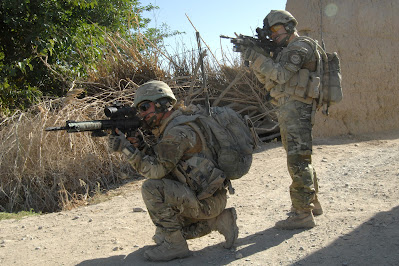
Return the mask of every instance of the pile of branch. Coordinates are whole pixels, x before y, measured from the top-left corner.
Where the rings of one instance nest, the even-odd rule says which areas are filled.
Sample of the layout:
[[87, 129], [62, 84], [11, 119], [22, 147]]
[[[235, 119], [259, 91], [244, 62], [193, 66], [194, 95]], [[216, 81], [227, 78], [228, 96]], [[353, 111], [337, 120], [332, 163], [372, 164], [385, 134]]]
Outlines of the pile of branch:
[[[150, 49], [143, 43], [149, 39], [138, 39], [137, 43], [128, 43], [116, 36], [108, 36], [108, 41], [112, 43], [113, 50], [108, 51], [103, 63], [99, 64], [100, 68], [96, 70], [86, 82], [80, 82], [76, 88], [81, 88], [92, 95], [107, 94], [111, 97], [120, 95], [124, 91], [131, 91], [130, 95], [134, 98], [134, 92], [139, 85], [154, 79], [165, 81], [172, 89], [179, 100], [184, 100], [184, 104], [204, 104], [205, 100], [203, 76], [200, 65], [201, 59], [197, 50], [177, 52], [174, 56], [166, 55], [164, 51], [154, 46]], [[221, 60], [232, 62], [229, 66], [219, 63], [214, 56], [203, 61], [207, 87], [209, 93], [211, 106], [228, 106], [242, 115], [251, 118], [261, 141], [269, 141], [279, 136], [279, 130], [274, 106], [266, 101], [266, 92], [251, 70], [235, 60]], [[165, 58], [166, 65], [161, 66], [160, 58]], [[206, 56], [206, 50], [201, 56]], [[142, 49], [147, 49], [143, 54]]]
[[[274, 106], [266, 101], [266, 93], [263, 89], [261, 84], [257, 81], [255, 76], [247, 69], [241, 68], [233, 69], [235, 73], [232, 78], [223, 81], [217, 80], [215, 76], [208, 76], [209, 80], [207, 81], [210, 104], [212, 106], [228, 106], [243, 116], [248, 116], [255, 125], [255, 129], [261, 141], [269, 141], [279, 136], [279, 130]], [[204, 90], [202, 86], [202, 80], [197, 76], [180, 76], [165, 81], [171, 87], [178, 99], [184, 100], [185, 105], [194, 104], [205, 104], [205, 98]]]

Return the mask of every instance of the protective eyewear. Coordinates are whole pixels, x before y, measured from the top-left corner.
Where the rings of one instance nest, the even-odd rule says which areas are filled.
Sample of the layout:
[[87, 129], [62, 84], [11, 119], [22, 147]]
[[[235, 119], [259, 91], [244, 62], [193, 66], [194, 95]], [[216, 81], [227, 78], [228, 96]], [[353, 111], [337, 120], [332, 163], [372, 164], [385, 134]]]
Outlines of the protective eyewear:
[[146, 112], [149, 108], [150, 110], [151, 104], [150, 106], [150, 101], [145, 101], [147, 102], [144, 102], [138, 105], [138, 107], [137, 107], [140, 112]]
[[280, 30], [283, 26], [284, 25], [279, 24], [278, 25], [274, 25], [270, 27], [271, 32], [275, 33], [276, 32]]

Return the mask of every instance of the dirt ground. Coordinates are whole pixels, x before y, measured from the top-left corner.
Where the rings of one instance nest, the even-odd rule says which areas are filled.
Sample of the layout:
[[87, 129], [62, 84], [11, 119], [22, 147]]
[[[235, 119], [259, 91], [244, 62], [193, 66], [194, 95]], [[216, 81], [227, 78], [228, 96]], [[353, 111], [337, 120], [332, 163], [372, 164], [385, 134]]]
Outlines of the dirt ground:
[[347, 136], [315, 140], [313, 162], [318, 174], [320, 186], [319, 197], [325, 211], [324, 215], [316, 217], [317, 225], [314, 229], [288, 231], [278, 230], [273, 227], [276, 221], [285, 219], [290, 207], [288, 188], [290, 181], [286, 168], [285, 155], [281, 143], [267, 143], [257, 150], [250, 172], [239, 180], [232, 182], [237, 192], [229, 197], [228, 205], [236, 207], [240, 232], [235, 249], [227, 250], [222, 247], [223, 237], [216, 232], [204, 237], [188, 241], [192, 256], [166, 263], [149, 263], [143, 259], [142, 254], [147, 247], [153, 244], [151, 238], [155, 229], [146, 211], [139, 189], [142, 181], [132, 182], [118, 189], [118, 195], [107, 201], [94, 205], [89, 205], [72, 210], [15, 220], [0, 220], [0, 265], [208, 265], [399, 265], [399, 133], [391, 133], [357, 136]]

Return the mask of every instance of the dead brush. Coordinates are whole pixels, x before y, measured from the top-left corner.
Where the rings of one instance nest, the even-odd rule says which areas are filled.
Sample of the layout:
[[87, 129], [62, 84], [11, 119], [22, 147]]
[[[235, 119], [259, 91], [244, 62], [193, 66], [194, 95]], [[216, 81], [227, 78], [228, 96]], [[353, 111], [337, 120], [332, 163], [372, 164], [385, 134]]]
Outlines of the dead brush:
[[123, 179], [137, 177], [137, 175], [129, 165], [117, 154], [111, 154], [107, 149], [107, 138], [92, 138], [89, 133], [44, 132], [45, 127], [65, 124], [65, 120], [75, 120], [80, 121], [106, 118], [102, 112], [105, 105], [110, 103], [94, 97], [88, 97], [80, 100], [69, 101], [67, 105], [62, 104], [68, 98], [52, 101], [46, 101], [36, 106], [26, 113], [18, 113], [2, 122], [5, 126], [0, 129], [0, 147], [1, 151], [0, 168], [2, 172], [0, 182], [0, 205], [1, 211], [29, 210], [32, 208], [37, 211], [48, 212], [68, 208], [85, 203], [93, 190], [99, 185], [103, 188], [107, 188], [112, 184], [118, 183]]

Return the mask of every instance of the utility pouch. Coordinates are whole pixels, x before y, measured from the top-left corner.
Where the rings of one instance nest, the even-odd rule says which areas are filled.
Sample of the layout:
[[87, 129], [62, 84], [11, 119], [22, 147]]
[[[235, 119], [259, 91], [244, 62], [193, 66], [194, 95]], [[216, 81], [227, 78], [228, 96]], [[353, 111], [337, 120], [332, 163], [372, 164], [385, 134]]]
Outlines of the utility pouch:
[[294, 95], [304, 99], [307, 98], [308, 88], [309, 79], [310, 71], [307, 69], [300, 69], [298, 72], [293, 75], [285, 87], [285, 91], [284, 92], [289, 95]]
[[226, 178], [224, 172], [219, 169], [215, 168], [214, 168], [212, 172], [210, 177], [209, 177], [207, 186], [196, 196], [200, 200], [205, 199], [211, 196], [219, 189], [221, 189]]
[[300, 69], [298, 72], [298, 83], [295, 90], [295, 95], [296, 95], [305, 99], [306, 98], [308, 97], [308, 91], [307, 91], [309, 80], [309, 75], [310, 73], [308, 69]]
[[310, 97], [314, 99], [318, 99], [319, 98], [320, 90], [320, 84], [321, 80], [317, 73], [315, 72], [311, 72], [309, 76], [308, 89], [307, 87], [308, 93], [308, 97]]
[[226, 177], [223, 171], [215, 167], [215, 165], [209, 160], [205, 158], [195, 156], [184, 162], [179, 163], [180, 171], [185, 173], [186, 181], [188, 186], [197, 194], [197, 198], [200, 200], [204, 199], [213, 195], [217, 190], [222, 188]]

